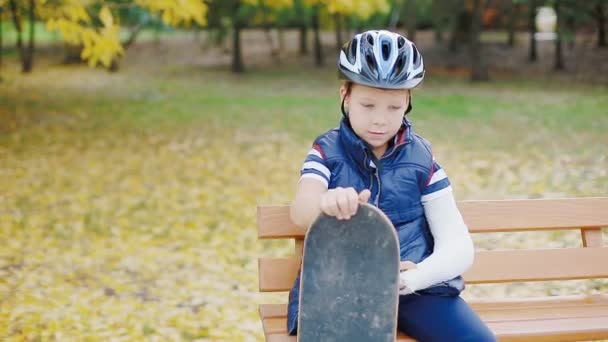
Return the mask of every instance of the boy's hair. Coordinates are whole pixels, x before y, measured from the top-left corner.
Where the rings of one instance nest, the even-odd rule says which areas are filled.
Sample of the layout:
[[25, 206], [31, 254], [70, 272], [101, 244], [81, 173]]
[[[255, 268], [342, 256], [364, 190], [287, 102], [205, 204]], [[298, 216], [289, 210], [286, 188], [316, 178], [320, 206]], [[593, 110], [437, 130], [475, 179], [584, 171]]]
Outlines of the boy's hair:
[[346, 89], [346, 95], [349, 96], [352, 88], [353, 82], [351, 81], [344, 81], [343, 85]]
[[[352, 89], [354, 82], [350, 81], [345, 81], [344, 80], [343, 85], [346, 89], [346, 95], [349, 95]], [[408, 88], [408, 93], [411, 94], [411, 90], [409, 89]]]

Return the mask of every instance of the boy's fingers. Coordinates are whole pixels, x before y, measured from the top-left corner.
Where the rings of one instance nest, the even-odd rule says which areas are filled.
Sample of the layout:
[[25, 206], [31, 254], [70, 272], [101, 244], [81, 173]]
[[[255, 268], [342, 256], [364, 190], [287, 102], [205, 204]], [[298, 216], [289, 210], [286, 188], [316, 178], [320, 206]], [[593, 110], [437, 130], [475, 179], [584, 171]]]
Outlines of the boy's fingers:
[[338, 208], [338, 213], [339, 213], [338, 217], [339, 219], [344, 218], [348, 218], [349, 212], [349, 205], [348, 196], [344, 193], [341, 194], [341, 195], [337, 197], [336, 201]]
[[362, 191], [361, 191], [358, 196], [359, 198], [359, 202], [363, 203], [367, 203], [368, 202], [371, 195], [371, 194], [370, 190], [366, 189]]
[[417, 268], [416, 264], [410, 261], [401, 261], [400, 264], [400, 270], [402, 271], [404, 270], [415, 269]]
[[355, 215], [358, 207], [358, 197], [357, 193], [354, 188], [349, 188], [348, 194], [349, 214], [351, 215]]

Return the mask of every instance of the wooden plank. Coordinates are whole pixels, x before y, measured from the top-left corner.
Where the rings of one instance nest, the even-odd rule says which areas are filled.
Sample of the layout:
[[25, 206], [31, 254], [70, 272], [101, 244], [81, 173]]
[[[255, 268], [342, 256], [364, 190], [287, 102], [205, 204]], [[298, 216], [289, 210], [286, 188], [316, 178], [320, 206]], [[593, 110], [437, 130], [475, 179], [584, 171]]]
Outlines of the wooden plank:
[[[512, 322], [545, 319], [579, 318], [600, 317], [606, 316], [608, 312], [608, 306], [599, 304], [575, 306], [561, 306], [557, 305], [551, 306], [528, 307], [524, 309], [516, 308], [505, 309], [497, 307], [493, 309], [481, 309], [472, 304], [473, 308], [486, 323], [495, 322]], [[261, 319], [270, 322], [284, 321], [287, 315], [285, 311], [284, 314], [271, 317], [264, 317]], [[283, 309], [286, 311], [286, 305], [283, 305]], [[274, 329], [272, 333], [278, 333]]]
[[[608, 338], [608, 316], [601, 316], [597, 317], [573, 318], [544, 319], [519, 321], [491, 322], [487, 322], [489, 327], [501, 341], [506, 341], [510, 342], [517, 341], [575, 341]], [[264, 320], [265, 333], [268, 337], [267, 341], [295, 341], [295, 337], [286, 335], [286, 318], [272, 318]], [[402, 333], [398, 333], [397, 341], [414, 341]], [[269, 338], [274, 335], [273, 339]]]
[[301, 257], [291, 257], [289, 258], [259, 258], [258, 261], [259, 287], [259, 292], [276, 292], [289, 291], [292, 287], [298, 271], [301, 265]]
[[266, 342], [297, 342], [297, 337], [295, 336], [289, 336], [285, 334], [274, 334], [272, 335], [268, 335], [266, 338]]
[[473, 266], [463, 276], [468, 284], [515, 282], [582, 279], [603, 278], [608, 278], [608, 263], [601, 261], [608, 260], [608, 248], [590, 248], [570, 248], [526, 250], [483, 251], [477, 253]]
[[608, 294], [593, 294], [589, 295], [573, 295], [551, 296], [532, 297], [520, 298], [500, 298], [488, 299], [480, 298], [467, 300], [467, 302], [477, 309], [481, 310], [498, 308], [505, 309], [525, 309], [529, 307], [545, 307], [568, 306], [595, 305], [604, 305], [608, 306]]
[[[588, 227], [608, 227], [608, 197], [591, 198], [541, 199], [525, 200], [479, 201], [465, 201], [457, 202], [466, 223], [472, 233], [522, 231], [569, 229], [578, 229]], [[289, 205], [263, 205], [258, 207], [258, 237], [263, 239], [280, 238], [304, 238], [304, 230], [291, 222], [289, 218]]]
[[258, 218], [258, 238], [262, 239], [281, 238], [304, 238], [305, 230], [297, 226], [290, 220], [289, 207], [288, 205], [259, 205], [257, 210]]
[[526, 200], [478, 201], [463, 201], [458, 204], [465, 221], [473, 232], [494, 232], [540, 230], [573, 229], [588, 227], [601, 227], [608, 226], [608, 197], [591, 198], [540, 199]]
[[602, 234], [602, 228], [594, 227], [596, 228], [585, 228], [581, 229], [581, 234], [584, 247], [603, 247]]
[[268, 334], [278, 334], [283, 333], [283, 334], [287, 332], [287, 319], [285, 315], [284, 317], [272, 318], [268, 318], [263, 320], [264, 333]]
[[270, 318], [283, 317], [287, 315], [287, 304], [260, 304], [259, 307], [259, 314], [261, 319]]
[[487, 324], [499, 338], [501, 342], [506, 341], [510, 342], [517, 341], [572, 341], [591, 340], [608, 338], [608, 316], [601, 317], [567, 318], [539, 320], [521, 321], [493, 322]]
[[295, 239], [295, 256], [301, 256], [303, 255], [304, 239]]
[[[296, 342], [297, 340], [296, 336], [290, 336], [285, 333], [281, 333], [283, 334], [275, 334], [269, 335], [266, 337], [266, 341], [269, 342]], [[415, 340], [408, 337], [400, 333], [399, 333], [396, 340], [398, 342], [414, 342]]]
[[[474, 265], [463, 275], [468, 284], [536, 281], [608, 278], [608, 262], [601, 262], [608, 259], [608, 247], [588, 247], [586, 248], [572, 248], [525, 250], [481, 251], [476, 253]], [[259, 269], [259, 287], [261, 292], [273, 292], [288, 291], [292, 286], [301, 262], [301, 257], [291, 257], [289, 258], [260, 258], [258, 263]]]
[[[292, 336], [287, 336], [287, 320], [285, 316], [281, 318], [268, 318], [263, 320], [263, 324], [264, 330], [265, 335], [269, 337], [275, 335], [274, 339], [267, 339], [267, 341], [292, 341]], [[404, 334], [398, 331], [396, 341], [415, 341]]]
[[[481, 314], [496, 315], [496, 312], [501, 312], [508, 316], [508, 312], [519, 313], [529, 310], [539, 313], [534, 318], [548, 318], [560, 313], [562, 309], [576, 311], [576, 308], [590, 309], [582, 315], [603, 316], [608, 314], [608, 294], [594, 294], [592, 295], [580, 295], [554, 296], [523, 298], [480, 299], [466, 300], [476, 312]], [[260, 319], [286, 317], [287, 313], [287, 304], [259, 304]], [[600, 310], [604, 308], [605, 311]]]

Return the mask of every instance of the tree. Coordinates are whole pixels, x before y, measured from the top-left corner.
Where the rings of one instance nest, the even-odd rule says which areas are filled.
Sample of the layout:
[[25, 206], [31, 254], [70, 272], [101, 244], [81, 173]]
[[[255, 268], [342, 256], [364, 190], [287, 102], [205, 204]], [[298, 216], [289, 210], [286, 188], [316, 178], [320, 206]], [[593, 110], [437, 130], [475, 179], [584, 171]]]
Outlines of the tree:
[[313, 5], [312, 14], [311, 18], [314, 35], [314, 54], [315, 66], [319, 67], [323, 66], [324, 62], [320, 34], [320, 19], [319, 19], [321, 8], [320, 4]]
[[294, 7], [296, 15], [299, 32], [299, 54], [304, 55], [308, 54], [308, 12], [302, 0], [294, 0]]
[[607, 47], [606, 32], [606, 21], [605, 4], [605, 0], [596, 0], [595, 9], [595, 16], [597, 23], [597, 34], [598, 32], [597, 41], [597, 47]]
[[28, 44], [27, 48], [24, 48], [22, 63], [22, 72], [27, 73], [31, 72], [33, 65], [33, 59], [35, 43], [35, 27], [36, 17], [35, 13], [36, 9], [36, 4], [35, 0], [29, 0], [28, 12], [29, 16], [29, 35]]
[[[388, 13], [390, 9], [389, 0], [294, 0], [294, 6], [296, 6], [296, 13], [310, 13], [310, 23], [313, 30], [313, 42], [314, 62], [316, 66], [322, 66], [324, 63], [322, 46], [321, 41], [321, 17], [325, 18], [326, 13], [334, 20], [336, 43], [336, 48], [341, 48], [345, 40], [342, 33], [345, 26], [352, 18], [356, 18], [360, 20], [367, 20], [377, 13]], [[306, 32], [301, 23], [300, 26], [300, 52], [306, 51], [306, 46], [304, 41]]]
[[0, 82], [2, 82], [2, 78], [3, 58], [3, 51], [4, 53], [3, 46], [3, 24], [4, 4], [3, 0], [0, 0]]
[[472, 66], [471, 64], [471, 81], [485, 81], [489, 80], [489, 75], [482, 52], [481, 40], [480, 37], [482, 29], [482, 16], [481, 14], [484, 7], [483, 0], [472, 0], [472, 20], [470, 34], [470, 39], [469, 46]]
[[415, 41], [416, 37], [416, 31], [417, 19], [416, 21], [417, 15], [417, 5], [416, 0], [405, 0], [405, 25], [407, 29], [407, 38], [412, 41]]
[[535, 38], [536, 32], [536, 21], [535, 21], [538, 3], [537, 4], [537, 0], [529, 0], [528, 9], [528, 20], [529, 42], [529, 55], [528, 60], [531, 62], [535, 62], [537, 59], [537, 51], [536, 36]]
[[91, 0], [39, 0], [39, 8], [40, 18], [46, 23], [47, 29], [59, 31], [64, 41], [71, 45], [82, 46], [81, 58], [87, 61], [90, 66], [102, 65], [107, 68], [125, 52], [119, 38], [120, 27], [112, 12], [112, 6], [138, 6], [154, 15], [158, 15], [167, 24], [173, 26], [189, 26], [193, 21], [203, 26], [206, 22], [207, 4], [201, 0], [127, 0], [115, 2], [106, 1], [100, 6]]
[[564, 25], [564, 15], [562, 12], [562, 7], [559, 0], [555, 0], [553, 4], [554, 9], [557, 17], [556, 31], [555, 44], [555, 51], [554, 70], [565, 70], [563, 59], [562, 41], [563, 37]]
[[507, 45], [512, 48], [515, 44], [516, 25], [519, 17], [521, 4], [518, 0], [512, 0], [506, 2], [509, 6], [509, 15], [507, 21], [507, 28], [508, 34]]
[[239, 14], [241, 7], [241, 1], [234, 1], [232, 5], [233, 7], [232, 27], [233, 33], [233, 41], [232, 48], [233, 54], [231, 70], [236, 73], [241, 73], [245, 71], [244, 65], [242, 57], [241, 46], [241, 37], [242, 21]]
[[[247, 11], [254, 19], [254, 23], [262, 26], [270, 48], [271, 57], [276, 63], [280, 62], [279, 55], [284, 45], [282, 37], [282, 28], [291, 17], [295, 5], [293, 0], [245, 0], [242, 2], [251, 8]], [[275, 46], [271, 33], [271, 28], [273, 27], [277, 28], [279, 35], [278, 42]]]

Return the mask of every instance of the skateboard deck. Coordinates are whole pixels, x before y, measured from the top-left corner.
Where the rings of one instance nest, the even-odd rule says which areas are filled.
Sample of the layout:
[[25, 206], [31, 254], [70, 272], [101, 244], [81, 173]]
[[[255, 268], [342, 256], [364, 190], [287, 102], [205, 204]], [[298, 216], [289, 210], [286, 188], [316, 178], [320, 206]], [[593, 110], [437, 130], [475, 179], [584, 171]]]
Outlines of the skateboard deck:
[[386, 216], [378, 209], [368, 204], [360, 204], [356, 215], [347, 220], [341, 220], [321, 214], [308, 230], [305, 237], [301, 278], [298, 324], [298, 342], [322, 342], [394, 341], [397, 327], [397, 318], [399, 275], [399, 244], [395, 229]]

